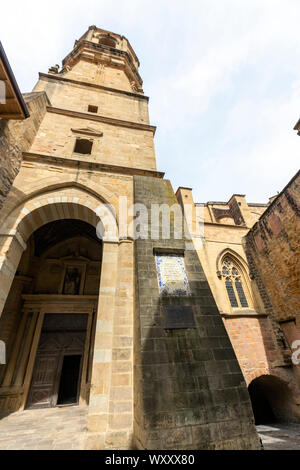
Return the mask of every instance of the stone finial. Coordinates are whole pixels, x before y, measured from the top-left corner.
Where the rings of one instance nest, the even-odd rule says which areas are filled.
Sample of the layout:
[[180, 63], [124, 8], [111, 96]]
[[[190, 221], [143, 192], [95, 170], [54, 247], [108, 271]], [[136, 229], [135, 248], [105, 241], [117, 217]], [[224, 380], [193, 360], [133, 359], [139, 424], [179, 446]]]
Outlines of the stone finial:
[[57, 74], [59, 70], [59, 65], [57, 64], [53, 66], [48, 69], [48, 73], [50, 73]]
[[138, 91], [136, 84], [134, 81], [131, 81], [130, 84], [133, 91]]
[[65, 73], [70, 71], [71, 69], [72, 68], [68, 65], [67, 65], [63, 66], [63, 67], [60, 73]]

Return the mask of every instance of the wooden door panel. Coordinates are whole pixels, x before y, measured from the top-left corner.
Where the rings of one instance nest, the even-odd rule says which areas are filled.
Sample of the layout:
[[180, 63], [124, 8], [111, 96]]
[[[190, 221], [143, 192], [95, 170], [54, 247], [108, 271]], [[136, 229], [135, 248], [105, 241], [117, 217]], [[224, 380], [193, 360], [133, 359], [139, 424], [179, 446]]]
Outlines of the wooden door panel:
[[59, 357], [58, 353], [52, 356], [48, 355], [42, 356], [37, 356], [33, 375], [31, 388], [28, 400], [28, 408], [43, 407], [48, 407], [53, 406], [52, 399], [53, 399], [55, 379], [56, 379]]
[[30, 394], [28, 401], [27, 409], [42, 408], [48, 408], [52, 406], [52, 384], [51, 387], [44, 387], [42, 386], [38, 388], [32, 388]]
[[33, 381], [35, 386], [48, 385], [52, 384], [55, 377], [57, 366], [58, 354], [53, 356], [41, 356], [37, 357], [36, 362], [35, 369], [33, 377]]
[[51, 407], [56, 406], [63, 358], [64, 354], [84, 354], [86, 331], [81, 329], [86, 327], [86, 315], [80, 315], [56, 314], [54, 315], [46, 315], [44, 321], [36, 357], [30, 389], [27, 402], [27, 408], [34, 408]]

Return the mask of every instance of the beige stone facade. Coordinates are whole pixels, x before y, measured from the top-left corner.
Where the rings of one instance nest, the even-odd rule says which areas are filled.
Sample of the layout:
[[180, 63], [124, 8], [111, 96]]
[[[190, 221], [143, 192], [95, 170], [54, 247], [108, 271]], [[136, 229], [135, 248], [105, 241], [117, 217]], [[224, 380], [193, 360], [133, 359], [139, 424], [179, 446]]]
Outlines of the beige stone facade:
[[[44, 316], [63, 312], [88, 314], [88, 321], [81, 373], [82, 377], [79, 403], [89, 401], [87, 448], [130, 447], [132, 435], [133, 409], [133, 340], [133, 243], [131, 239], [117, 237], [99, 242], [98, 257], [95, 258], [96, 241], [93, 256], [87, 250], [69, 249], [64, 252], [47, 254], [47, 250], [37, 257], [36, 233], [44, 225], [68, 220], [84, 222], [96, 228], [99, 218], [98, 213], [105, 202], [115, 209], [118, 218], [118, 201], [120, 196], [126, 197], [129, 205], [133, 203], [133, 175], [136, 169], [143, 169], [142, 174], [156, 174], [153, 138], [155, 128], [149, 125], [147, 97], [143, 94], [137, 68], [138, 63], [129, 43], [118, 35], [111, 36], [123, 53], [118, 59], [108, 52], [108, 48], [86, 43], [102, 32], [92, 27], [82, 39], [76, 58], [73, 54], [65, 59], [63, 73], [42, 74], [34, 90], [35, 96], [46, 96], [47, 102], [30, 146], [24, 147], [22, 164], [1, 213], [1, 331], [7, 347], [7, 366], [1, 366], [2, 384], [0, 391], [0, 406], [2, 411], [15, 411], [24, 409], [28, 400], [38, 345], [41, 334]], [[93, 278], [95, 287], [91, 288], [91, 278], [86, 277], [85, 284], [90, 290], [82, 290], [78, 296], [64, 296], [62, 291], [63, 271], [54, 274], [61, 279], [55, 283], [47, 272], [55, 271], [55, 264], [84, 266], [86, 276], [97, 258], [101, 264], [101, 281], [99, 290], [99, 275]], [[76, 140], [84, 139], [92, 142], [92, 151], [87, 155], [73, 152]], [[53, 259], [42, 271], [39, 256], [47, 259], [48, 255]], [[89, 112], [88, 105], [98, 106], [97, 112]], [[67, 245], [76, 241], [72, 236]], [[23, 135], [27, 139], [26, 128]]]

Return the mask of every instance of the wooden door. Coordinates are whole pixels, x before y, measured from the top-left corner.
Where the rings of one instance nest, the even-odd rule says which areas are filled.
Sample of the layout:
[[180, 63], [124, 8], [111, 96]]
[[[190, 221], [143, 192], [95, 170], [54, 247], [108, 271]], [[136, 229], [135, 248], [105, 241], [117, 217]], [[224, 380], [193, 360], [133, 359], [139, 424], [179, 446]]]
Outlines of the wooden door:
[[36, 358], [33, 374], [31, 386], [28, 399], [28, 408], [39, 408], [55, 406], [55, 390], [58, 377], [60, 363], [61, 349], [53, 333], [42, 333], [41, 336]]
[[[87, 315], [72, 315], [66, 314], [56, 315], [46, 315], [51, 319], [45, 318], [38, 347], [30, 389], [27, 402], [27, 408], [43, 408], [56, 406], [63, 361], [64, 355], [83, 355], [85, 342], [86, 331], [81, 329], [86, 325], [87, 318], [78, 318], [81, 317], [87, 317]], [[79, 376], [78, 381], [78, 388], [81, 378]]]

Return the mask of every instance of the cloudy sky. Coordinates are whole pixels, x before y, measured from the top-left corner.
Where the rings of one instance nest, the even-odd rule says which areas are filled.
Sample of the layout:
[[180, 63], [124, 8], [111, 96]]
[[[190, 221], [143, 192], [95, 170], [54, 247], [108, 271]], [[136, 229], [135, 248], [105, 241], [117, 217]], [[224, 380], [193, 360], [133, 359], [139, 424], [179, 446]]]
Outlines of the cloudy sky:
[[165, 171], [175, 190], [180, 186], [192, 187], [195, 201], [227, 201], [233, 193], [246, 194], [248, 202], [267, 202], [269, 197], [282, 189], [299, 169], [300, 137], [292, 130], [300, 115], [300, 53], [299, 40], [300, 0], [150, 0], [52, 0], [48, 2], [32, 0], [22, 1], [7, 1], [1, 8], [1, 24], [0, 37], [22, 92], [30, 91], [38, 79], [38, 71], [47, 72], [49, 66], [59, 63], [72, 48], [75, 41], [91, 24], [127, 36], [141, 61], [140, 73], [144, 81], [144, 93], [150, 97], [150, 122], [158, 127], [155, 140], [158, 170]]

